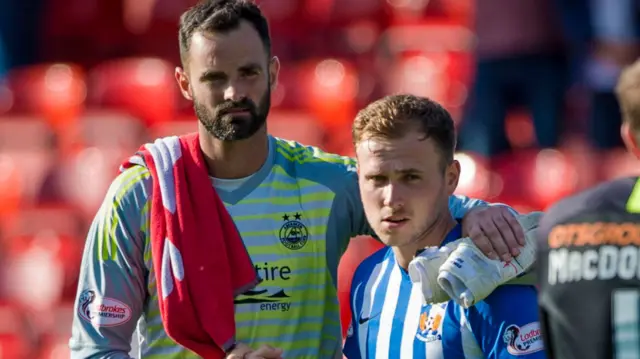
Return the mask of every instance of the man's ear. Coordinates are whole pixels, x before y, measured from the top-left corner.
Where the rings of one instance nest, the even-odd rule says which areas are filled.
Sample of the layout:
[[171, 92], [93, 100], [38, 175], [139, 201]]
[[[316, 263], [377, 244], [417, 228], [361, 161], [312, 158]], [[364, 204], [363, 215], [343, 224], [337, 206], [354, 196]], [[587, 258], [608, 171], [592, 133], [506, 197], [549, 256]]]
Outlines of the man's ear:
[[278, 83], [278, 79], [280, 68], [280, 62], [277, 56], [273, 56], [270, 61], [269, 66], [269, 76], [271, 89], [269, 90], [274, 91], [276, 88]]
[[448, 165], [445, 171], [445, 182], [447, 189], [448, 194], [451, 195], [454, 193], [457, 187], [459, 180], [461, 168], [459, 161], [454, 159], [450, 165]]
[[180, 67], [175, 67], [175, 77], [180, 90], [183, 97], [188, 100], [193, 101], [193, 96], [191, 88], [189, 79], [184, 69]]
[[638, 146], [638, 140], [635, 131], [631, 127], [631, 126], [628, 122], [624, 122], [621, 127], [621, 136], [625, 145], [629, 152], [631, 152], [636, 158], [640, 159], [640, 150]]

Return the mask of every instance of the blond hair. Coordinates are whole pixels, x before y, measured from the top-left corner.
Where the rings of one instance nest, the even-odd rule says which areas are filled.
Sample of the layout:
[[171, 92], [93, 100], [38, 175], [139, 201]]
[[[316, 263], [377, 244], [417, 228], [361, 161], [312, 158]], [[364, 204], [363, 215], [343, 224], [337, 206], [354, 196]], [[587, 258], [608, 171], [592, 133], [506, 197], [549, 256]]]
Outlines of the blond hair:
[[410, 131], [421, 131], [425, 139], [431, 139], [442, 154], [444, 167], [452, 162], [456, 144], [456, 137], [454, 123], [448, 111], [438, 103], [426, 97], [420, 97], [408, 94], [399, 94], [385, 97], [368, 105], [357, 114], [352, 127], [352, 142], [356, 146], [365, 139], [398, 139]]

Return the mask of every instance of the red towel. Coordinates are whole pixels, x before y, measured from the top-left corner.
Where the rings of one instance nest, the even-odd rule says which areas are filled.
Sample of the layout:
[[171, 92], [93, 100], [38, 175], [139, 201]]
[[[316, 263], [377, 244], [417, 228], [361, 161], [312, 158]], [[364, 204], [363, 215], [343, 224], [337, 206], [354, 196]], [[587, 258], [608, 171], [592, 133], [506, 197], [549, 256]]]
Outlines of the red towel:
[[144, 146], [132, 157], [122, 165], [121, 171], [138, 164], [148, 167], [153, 179], [153, 192], [150, 210], [150, 240], [157, 285], [159, 307], [166, 333], [179, 344], [191, 350], [205, 359], [224, 358], [225, 352], [235, 344], [234, 297], [256, 287], [259, 279], [234, 223], [212, 186], [200, 147], [199, 136], [195, 133], [183, 136], [163, 138]]

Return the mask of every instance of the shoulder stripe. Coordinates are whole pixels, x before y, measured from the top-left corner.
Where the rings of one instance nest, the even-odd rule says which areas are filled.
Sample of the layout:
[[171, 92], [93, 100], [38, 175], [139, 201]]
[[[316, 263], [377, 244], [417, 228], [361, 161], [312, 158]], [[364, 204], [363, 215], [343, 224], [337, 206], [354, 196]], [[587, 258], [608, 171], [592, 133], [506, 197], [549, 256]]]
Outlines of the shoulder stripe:
[[289, 161], [295, 162], [301, 164], [307, 163], [326, 162], [338, 164], [355, 165], [355, 160], [351, 158], [327, 153], [312, 147], [298, 147], [300, 148], [293, 147], [288, 143], [282, 140], [276, 142], [276, 151]]
[[131, 188], [141, 181], [151, 176], [147, 168], [143, 166], [135, 166], [122, 173], [122, 175], [114, 181], [119, 184], [116, 189], [113, 197], [114, 205], [118, 205], [121, 200]]
[[626, 208], [629, 213], [640, 213], [640, 177], [636, 182], [629, 198], [626, 205]]
[[120, 218], [116, 213], [119, 208], [122, 199], [132, 187], [150, 176], [149, 170], [142, 166], [136, 166], [122, 173], [114, 182], [115, 190], [111, 200], [111, 206], [102, 208], [105, 212], [101, 225], [101, 236], [99, 236], [98, 251], [98, 258], [103, 261], [111, 260], [115, 260], [118, 250], [118, 246], [115, 237]]

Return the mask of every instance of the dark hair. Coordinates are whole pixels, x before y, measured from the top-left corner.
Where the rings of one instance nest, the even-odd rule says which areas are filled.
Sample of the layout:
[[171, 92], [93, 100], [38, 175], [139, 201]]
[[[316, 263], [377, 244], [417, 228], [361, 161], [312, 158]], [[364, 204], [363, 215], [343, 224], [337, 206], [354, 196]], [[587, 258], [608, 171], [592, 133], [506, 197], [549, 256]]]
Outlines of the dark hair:
[[246, 20], [253, 26], [258, 33], [264, 44], [267, 54], [271, 55], [271, 41], [269, 31], [268, 22], [257, 5], [252, 0], [203, 0], [182, 14], [180, 20], [179, 37], [180, 53], [183, 64], [185, 64], [187, 59], [192, 37], [194, 33], [202, 31], [221, 32], [228, 32], [239, 27], [241, 20]]
[[424, 139], [430, 138], [442, 155], [444, 168], [453, 161], [456, 144], [456, 136], [454, 122], [448, 111], [438, 103], [426, 97], [420, 97], [408, 94], [399, 94], [385, 97], [370, 104], [358, 113], [352, 126], [352, 135], [354, 146], [364, 140], [372, 138], [385, 139], [394, 139], [402, 137], [409, 131], [417, 129], [424, 134]]

